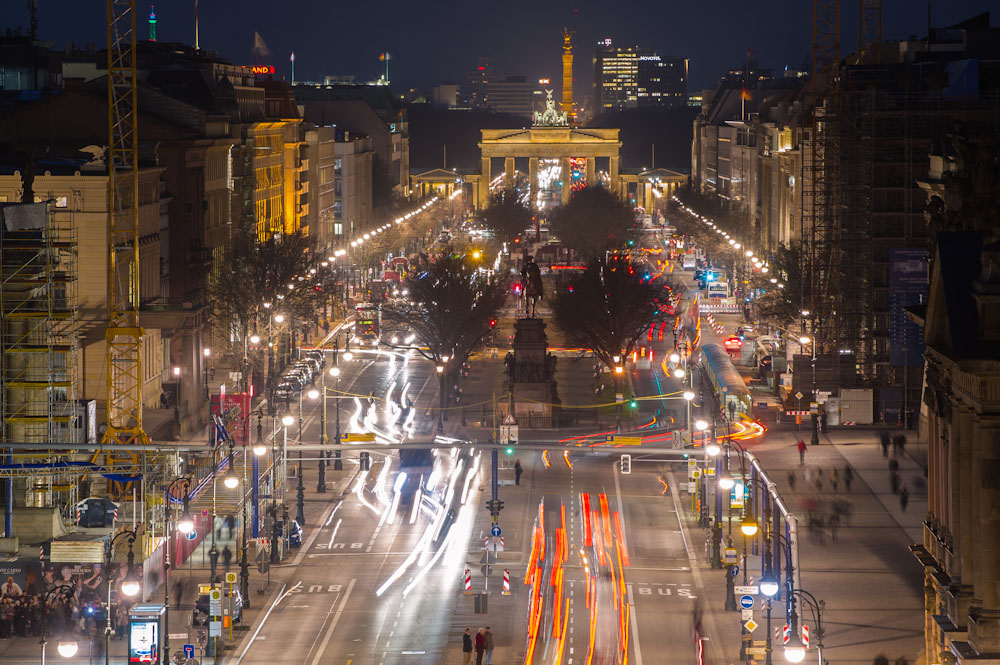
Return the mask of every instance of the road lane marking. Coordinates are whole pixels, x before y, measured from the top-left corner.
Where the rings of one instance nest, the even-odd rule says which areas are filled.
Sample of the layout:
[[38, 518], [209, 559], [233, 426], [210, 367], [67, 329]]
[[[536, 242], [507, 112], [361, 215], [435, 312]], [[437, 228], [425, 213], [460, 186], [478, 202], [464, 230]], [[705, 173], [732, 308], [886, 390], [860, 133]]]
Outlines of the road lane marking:
[[352, 592], [356, 579], [352, 578], [349, 583], [341, 603], [329, 625], [320, 646], [312, 660], [311, 665], [318, 665], [332, 636], [333, 632], [341, 617]]
[[[628, 604], [630, 608], [629, 617], [635, 655], [635, 661], [636, 665], [642, 665], [642, 659], [638, 631], [638, 622], [634, 603], [632, 597], [632, 584], [627, 585]], [[625, 533], [625, 515], [621, 492], [618, 466], [618, 462], [612, 462], [612, 471], [614, 476], [616, 493], [618, 501], [621, 527], [620, 534], [623, 549], [627, 551], [628, 547], [627, 539]]]
[[256, 630], [236, 662], [236, 665], [239, 665], [251, 647], [254, 641], [257, 639], [260, 632], [273, 609], [277, 606], [284, 597], [285, 584], [283, 584], [276, 598], [262, 618]]

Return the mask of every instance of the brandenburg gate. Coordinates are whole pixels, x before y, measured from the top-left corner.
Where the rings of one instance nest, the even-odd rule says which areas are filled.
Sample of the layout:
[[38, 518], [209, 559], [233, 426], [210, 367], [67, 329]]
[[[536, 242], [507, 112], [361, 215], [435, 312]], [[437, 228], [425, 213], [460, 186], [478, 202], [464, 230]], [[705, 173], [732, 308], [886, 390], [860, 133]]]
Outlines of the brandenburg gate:
[[541, 191], [559, 192], [559, 204], [567, 203], [574, 188], [602, 183], [611, 191], [621, 194], [619, 129], [600, 129], [569, 126], [565, 112], [555, 111], [550, 90], [546, 111], [534, 113], [534, 121], [531, 127], [519, 129], [482, 129], [479, 147], [481, 151], [481, 169], [477, 189], [477, 206], [482, 209], [488, 205], [493, 178], [493, 159], [503, 158], [503, 175], [509, 185], [513, 184], [518, 166], [527, 167], [528, 181], [534, 202]]

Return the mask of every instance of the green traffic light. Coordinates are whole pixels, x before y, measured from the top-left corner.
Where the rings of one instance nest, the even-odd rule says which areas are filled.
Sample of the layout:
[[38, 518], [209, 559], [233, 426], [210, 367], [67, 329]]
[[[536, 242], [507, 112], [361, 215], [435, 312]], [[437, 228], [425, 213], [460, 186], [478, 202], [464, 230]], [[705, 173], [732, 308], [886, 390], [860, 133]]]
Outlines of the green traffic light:
[[631, 408], [637, 408], [637, 402], [636, 400], [632, 400], [630, 403]]
[[513, 454], [513, 449], [512, 447], [508, 447], [506, 450], [506, 454], [511, 455]]

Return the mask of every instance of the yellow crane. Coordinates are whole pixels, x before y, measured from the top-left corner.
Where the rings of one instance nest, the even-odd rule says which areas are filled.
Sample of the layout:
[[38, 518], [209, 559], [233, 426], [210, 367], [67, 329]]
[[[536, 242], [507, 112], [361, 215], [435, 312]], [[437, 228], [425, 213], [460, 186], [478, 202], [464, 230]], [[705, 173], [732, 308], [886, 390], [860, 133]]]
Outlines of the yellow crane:
[[[108, 253], [107, 276], [108, 320], [106, 331], [107, 428], [102, 439], [107, 444], [145, 444], [150, 442], [143, 428], [142, 405], [142, 339], [144, 332], [139, 322], [139, 290], [137, 90], [135, 34], [135, 0], [107, 0], [108, 65], [107, 85], [109, 146], [107, 155], [108, 173]], [[109, 457], [137, 459], [136, 455], [109, 453]]]

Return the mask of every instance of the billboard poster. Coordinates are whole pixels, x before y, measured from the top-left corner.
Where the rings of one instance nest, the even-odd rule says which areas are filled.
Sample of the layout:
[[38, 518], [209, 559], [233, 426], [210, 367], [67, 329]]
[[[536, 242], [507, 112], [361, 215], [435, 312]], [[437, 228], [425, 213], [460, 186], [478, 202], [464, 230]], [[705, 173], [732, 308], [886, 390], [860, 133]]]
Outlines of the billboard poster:
[[924, 345], [921, 329], [906, 316], [905, 307], [926, 303], [928, 284], [928, 262], [926, 249], [913, 248], [896, 248], [890, 250], [889, 301], [889, 311], [890, 365], [899, 367], [904, 366], [923, 366]]
[[153, 664], [159, 662], [159, 623], [158, 619], [146, 620], [139, 620], [132, 618], [129, 633], [129, 665]]

